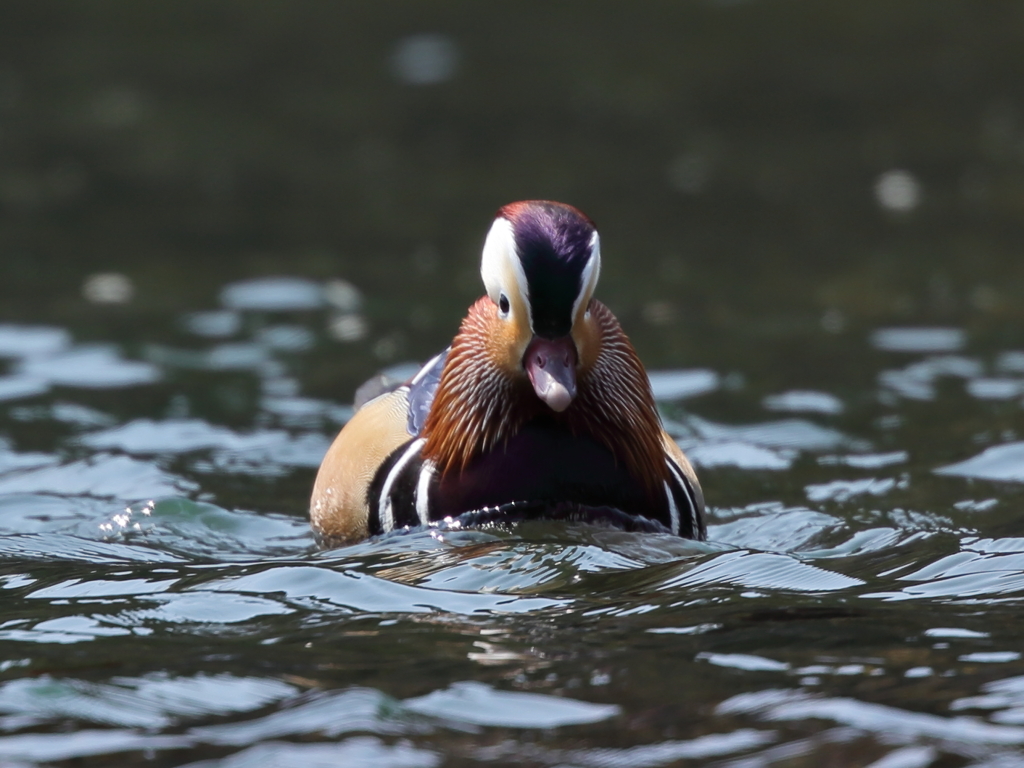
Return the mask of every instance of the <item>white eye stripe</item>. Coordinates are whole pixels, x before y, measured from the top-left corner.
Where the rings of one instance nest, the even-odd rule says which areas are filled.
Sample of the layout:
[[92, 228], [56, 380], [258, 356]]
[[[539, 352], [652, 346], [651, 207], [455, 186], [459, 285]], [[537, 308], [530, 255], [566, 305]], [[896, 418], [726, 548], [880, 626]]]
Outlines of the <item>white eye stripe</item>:
[[529, 293], [525, 274], [516, 249], [513, 228], [510, 221], [499, 217], [493, 224], [485, 240], [481, 261], [481, 275], [489, 296], [495, 304], [499, 303], [502, 292], [511, 300], [515, 291], [529, 306]]
[[575, 321], [581, 305], [592, 297], [600, 274], [601, 261], [600, 250], [600, 239], [598, 234], [595, 230], [590, 241], [591, 254], [581, 274], [580, 291], [574, 303], [572, 316]]

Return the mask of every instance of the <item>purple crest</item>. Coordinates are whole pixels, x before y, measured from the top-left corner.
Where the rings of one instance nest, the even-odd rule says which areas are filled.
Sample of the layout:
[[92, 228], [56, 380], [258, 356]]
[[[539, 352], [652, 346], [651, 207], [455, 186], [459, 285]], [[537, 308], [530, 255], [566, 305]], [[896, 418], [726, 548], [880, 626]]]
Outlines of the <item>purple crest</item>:
[[569, 334], [572, 326], [572, 309], [582, 287], [582, 273], [591, 256], [591, 243], [595, 229], [593, 222], [579, 210], [569, 205], [548, 201], [525, 201], [503, 206], [497, 215], [510, 221], [518, 253], [527, 281], [534, 333], [545, 338], [558, 338]]

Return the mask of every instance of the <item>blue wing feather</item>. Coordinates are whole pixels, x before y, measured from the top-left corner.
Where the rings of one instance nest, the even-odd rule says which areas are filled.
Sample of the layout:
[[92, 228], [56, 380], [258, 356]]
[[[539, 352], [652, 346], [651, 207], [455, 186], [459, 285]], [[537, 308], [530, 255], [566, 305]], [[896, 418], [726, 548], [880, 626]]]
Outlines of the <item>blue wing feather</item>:
[[450, 346], [427, 362], [411, 380], [409, 384], [407, 430], [411, 436], [417, 436], [421, 433], [438, 387], [441, 376]]

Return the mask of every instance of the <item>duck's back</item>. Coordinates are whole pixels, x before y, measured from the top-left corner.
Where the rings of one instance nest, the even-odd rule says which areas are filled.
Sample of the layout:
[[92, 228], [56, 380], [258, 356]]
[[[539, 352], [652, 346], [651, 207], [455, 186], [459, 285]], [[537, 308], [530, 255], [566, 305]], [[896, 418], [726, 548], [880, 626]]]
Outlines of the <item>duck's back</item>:
[[381, 395], [360, 407], [331, 445], [322, 463], [315, 482], [310, 505], [311, 522], [319, 534], [328, 540], [353, 541], [371, 535], [368, 519], [367, 492], [380, 467], [396, 449], [410, 439], [407, 429], [408, 407], [408, 387], [403, 387]]

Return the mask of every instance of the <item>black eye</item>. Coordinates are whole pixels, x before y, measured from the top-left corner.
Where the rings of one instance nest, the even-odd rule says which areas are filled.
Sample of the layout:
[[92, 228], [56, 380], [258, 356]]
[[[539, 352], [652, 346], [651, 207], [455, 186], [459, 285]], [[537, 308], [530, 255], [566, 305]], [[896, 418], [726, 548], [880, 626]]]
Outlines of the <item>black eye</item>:
[[500, 311], [502, 315], [507, 315], [510, 309], [510, 304], [508, 299], [505, 294], [501, 294], [499, 300], [498, 306]]

